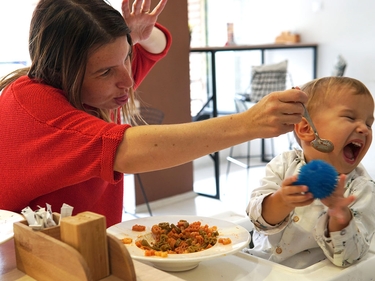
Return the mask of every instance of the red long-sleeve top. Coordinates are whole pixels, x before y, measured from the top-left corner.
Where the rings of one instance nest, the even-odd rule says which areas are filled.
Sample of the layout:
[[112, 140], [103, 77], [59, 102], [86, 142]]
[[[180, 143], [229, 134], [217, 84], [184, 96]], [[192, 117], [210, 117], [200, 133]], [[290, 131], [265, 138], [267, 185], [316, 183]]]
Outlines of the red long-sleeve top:
[[[123, 174], [113, 171], [115, 154], [118, 146], [122, 140], [125, 130], [131, 126], [106, 122], [75, 108], [70, 104], [61, 90], [36, 82], [25, 76], [20, 78], [4, 89], [0, 97], [0, 209], [18, 212], [28, 206], [35, 210], [40, 206], [45, 207], [47, 203], [52, 205], [53, 211], [59, 212], [63, 203], [73, 206], [75, 214], [85, 211], [91, 211], [106, 216], [107, 226], [121, 222], [123, 205]], [[139, 45], [134, 45], [134, 58], [132, 66], [135, 85], [138, 86], [157, 61], [166, 55], [171, 45], [171, 36], [167, 29], [158, 24], [157, 27], [163, 31], [167, 38], [167, 46], [161, 54], [152, 54], [147, 52]]]

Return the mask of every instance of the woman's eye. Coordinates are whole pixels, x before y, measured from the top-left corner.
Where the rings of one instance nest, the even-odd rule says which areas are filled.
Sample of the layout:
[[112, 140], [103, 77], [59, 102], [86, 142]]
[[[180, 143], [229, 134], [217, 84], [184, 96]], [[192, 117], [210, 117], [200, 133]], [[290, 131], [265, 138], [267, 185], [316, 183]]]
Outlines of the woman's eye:
[[130, 56], [127, 56], [124, 62], [124, 64], [130, 64], [131, 63], [131, 59]]
[[105, 76], [109, 74], [111, 70], [109, 69], [108, 69], [102, 73], [101, 76]]

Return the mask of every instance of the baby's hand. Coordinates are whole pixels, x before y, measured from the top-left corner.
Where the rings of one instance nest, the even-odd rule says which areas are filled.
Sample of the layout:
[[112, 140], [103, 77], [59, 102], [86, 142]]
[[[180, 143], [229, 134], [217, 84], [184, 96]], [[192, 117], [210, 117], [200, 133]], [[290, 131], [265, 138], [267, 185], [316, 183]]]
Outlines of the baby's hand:
[[343, 225], [347, 225], [351, 219], [351, 213], [348, 207], [355, 199], [355, 196], [344, 197], [345, 190], [344, 185], [345, 187], [345, 181], [346, 175], [342, 174], [339, 179], [339, 181], [332, 195], [324, 199], [321, 199], [321, 202], [329, 208], [328, 211], [329, 216], [340, 224]]
[[312, 203], [314, 199], [312, 194], [308, 191], [308, 187], [305, 185], [293, 185], [294, 182], [297, 181], [297, 175], [284, 179], [281, 188], [276, 192], [280, 192], [281, 197], [285, 205], [294, 208], [308, 205]]

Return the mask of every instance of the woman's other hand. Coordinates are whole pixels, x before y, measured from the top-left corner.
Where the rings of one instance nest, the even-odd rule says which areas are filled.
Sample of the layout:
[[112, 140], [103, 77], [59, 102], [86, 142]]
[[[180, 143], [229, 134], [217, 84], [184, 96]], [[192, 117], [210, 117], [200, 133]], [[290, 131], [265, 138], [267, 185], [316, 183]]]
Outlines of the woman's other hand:
[[[168, 0], [160, 0], [158, 4], [151, 11], [151, 0], [134, 0], [132, 5], [129, 0], [123, 0], [122, 5], [122, 13], [125, 20], [127, 24], [131, 30], [131, 36], [134, 44], [139, 43], [143, 46], [148, 44], [150, 40], [165, 40], [164, 34], [158, 29], [154, 27], [158, 17], [163, 10]], [[156, 53], [151, 50], [147, 50], [151, 52]], [[163, 47], [159, 52], [163, 51]], [[156, 32], [158, 34], [153, 34]]]

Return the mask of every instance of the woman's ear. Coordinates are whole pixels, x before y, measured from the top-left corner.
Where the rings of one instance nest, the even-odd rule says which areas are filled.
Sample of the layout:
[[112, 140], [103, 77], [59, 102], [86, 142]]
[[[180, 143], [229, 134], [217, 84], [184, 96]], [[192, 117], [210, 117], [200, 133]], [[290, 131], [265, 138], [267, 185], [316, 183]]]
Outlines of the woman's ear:
[[301, 141], [311, 142], [311, 141], [315, 139], [315, 135], [313, 130], [305, 118], [303, 117], [300, 123], [296, 124], [294, 129], [295, 133]]

